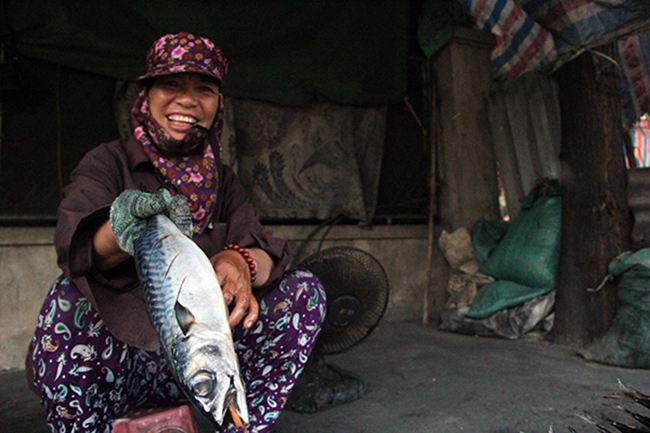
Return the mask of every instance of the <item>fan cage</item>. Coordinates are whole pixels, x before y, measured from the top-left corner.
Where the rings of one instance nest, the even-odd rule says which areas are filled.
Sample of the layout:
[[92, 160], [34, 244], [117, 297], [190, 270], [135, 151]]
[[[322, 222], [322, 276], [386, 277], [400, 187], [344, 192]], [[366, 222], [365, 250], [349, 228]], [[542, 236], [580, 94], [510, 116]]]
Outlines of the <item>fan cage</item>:
[[[327, 296], [328, 310], [319, 339], [316, 346], [323, 354], [334, 354], [346, 351], [363, 340], [376, 328], [386, 309], [389, 297], [389, 287], [387, 275], [378, 260], [368, 253], [360, 249], [346, 246], [341, 246], [320, 251], [310, 256], [299, 265], [309, 270], [317, 276], [323, 285]], [[352, 322], [344, 326], [337, 326], [328, 319], [330, 305], [343, 297], [354, 297], [359, 303], [359, 312]]]

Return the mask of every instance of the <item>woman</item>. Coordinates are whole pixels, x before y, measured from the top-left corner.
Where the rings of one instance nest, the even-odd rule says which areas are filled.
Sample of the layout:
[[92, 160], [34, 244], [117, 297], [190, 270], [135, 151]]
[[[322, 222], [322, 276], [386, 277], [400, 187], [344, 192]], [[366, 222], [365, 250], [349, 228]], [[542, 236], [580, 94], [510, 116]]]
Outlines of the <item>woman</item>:
[[[56, 432], [86, 431], [109, 432], [112, 420], [142, 406], [167, 406], [186, 401], [174, 381], [159, 348], [157, 336], [148, 319], [132, 256], [134, 241], [142, 230], [147, 217], [164, 211], [210, 257], [230, 311], [229, 319], [246, 389], [250, 421], [249, 431], [269, 432], [306, 361], [319, 332], [325, 312], [324, 293], [319, 281], [309, 272], [298, 270], [283, 272], [290, 258], [287, 242], [273, 237], [270, 231], [262, 227], [242, 187], [229, 167], [222, 165], [219, 141], [223, 119], [221, 85], [228, 66], [220, 49], [207, 39], [187, 33], [162, 36], [147, 54], [147, 72], [137, 80], [144, 85], [132, 108], [133, 136], [126, 140], [103, 144], [88, 153], [73, 172], [60, 207], [55, 243], [62, 274], [54, 283], [43, 304], [28, 361], [28, 373], [46, 409], [48, 425]], [[299, 321], [287, 324], [288, 318], [299, 317]], [[231, 423], [225, 430], [237, 431]]]

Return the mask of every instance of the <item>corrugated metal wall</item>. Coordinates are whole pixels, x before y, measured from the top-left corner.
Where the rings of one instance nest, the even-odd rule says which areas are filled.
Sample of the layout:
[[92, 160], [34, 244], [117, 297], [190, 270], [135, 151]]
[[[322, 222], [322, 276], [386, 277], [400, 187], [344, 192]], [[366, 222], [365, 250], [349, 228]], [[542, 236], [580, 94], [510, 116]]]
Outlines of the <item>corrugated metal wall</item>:
[[538, 178], [559, 178], [560, 174], [559, 156], [561, 137], [561, 127], [557, 83], [549, 75], [533, 73], [519, 79], [496, 83], [488, 96], [488, 112], [492, 137], [495, 149], [495, 155], [500, 167], [500, 172], [510, 217], [514, 218], [519, 213], [520, 201], [533, 187]]

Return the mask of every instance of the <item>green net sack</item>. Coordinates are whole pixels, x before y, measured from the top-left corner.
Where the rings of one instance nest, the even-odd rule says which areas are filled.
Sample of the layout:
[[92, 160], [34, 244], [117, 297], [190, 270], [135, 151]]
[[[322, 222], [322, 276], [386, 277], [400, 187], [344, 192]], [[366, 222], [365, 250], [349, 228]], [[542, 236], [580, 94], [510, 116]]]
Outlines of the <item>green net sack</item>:
[[475, 255], [481, 264], [486, 263], [491, 253], [496, 249], [504, 235], [505, 235], [510, 225], [505, 223], [489, 221], [484, 217], [480, 217], [474, 224], [472, 228], [472, 235], [471, 240]]
[[635, 252], [624, 252], [611, 261], [609, 265], [609, 274], [614, 277], [620, 277], [619, 284], [619, 293], [620, 305], [612, 324], [605, 334], [595, 345], [588, 349], [579, 350], [578, 354], [589, 360], [619, 366], [633, 368], [650, 368], [650, 249], [646, 248]]
[[534, 288], [546, 288], [550, 290], [556, 286], [560, 252], [561, 220], [561, 203], [559, 182], [555, 180], [540, 183], [528, 194], [522, 203], [521, 212], [514, 222], [509, 226], [506, 232], [478, 271], [493, 277], [498, 280], [506, 280]]

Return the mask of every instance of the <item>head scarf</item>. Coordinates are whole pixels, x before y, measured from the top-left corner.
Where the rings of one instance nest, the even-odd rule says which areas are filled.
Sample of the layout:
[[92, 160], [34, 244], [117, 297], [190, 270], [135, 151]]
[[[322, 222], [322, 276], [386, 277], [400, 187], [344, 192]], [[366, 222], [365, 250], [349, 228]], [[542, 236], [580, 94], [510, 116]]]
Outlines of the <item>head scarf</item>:
[[[195, 233], [203, 233], [216, 206], [218, 186], [220, 181], [217, 171], [217, 158], [222, 159], [220, 140], [223, 123], [223, 100], [221, 96], [215, 119], [209, 129], [196, 125], [191, 128], [182, 140], [174, 140], [153, 117], [149, 109], [147, 89], [143, 88], [134, 103], [131, 113], [131, 119], [135, 137], [142, 145], [147, 157], [161, 174], [173, 187], [170, 192], [183, 194], [187, 199], [193, 219]], [[207, 75], [216, 79], [221, 84], [227, 70], [227, 62], [220, 49], [207, 39], [195, 36], [189, 33], [181, 33], [174, 35], [165, 35], [155, 42], [147, 56], [147, 72], [137, 79], [141, 81], [164, 75], [191, 72]], [[218, 150], [217, 156], [213, 152], [213, 148]]]

